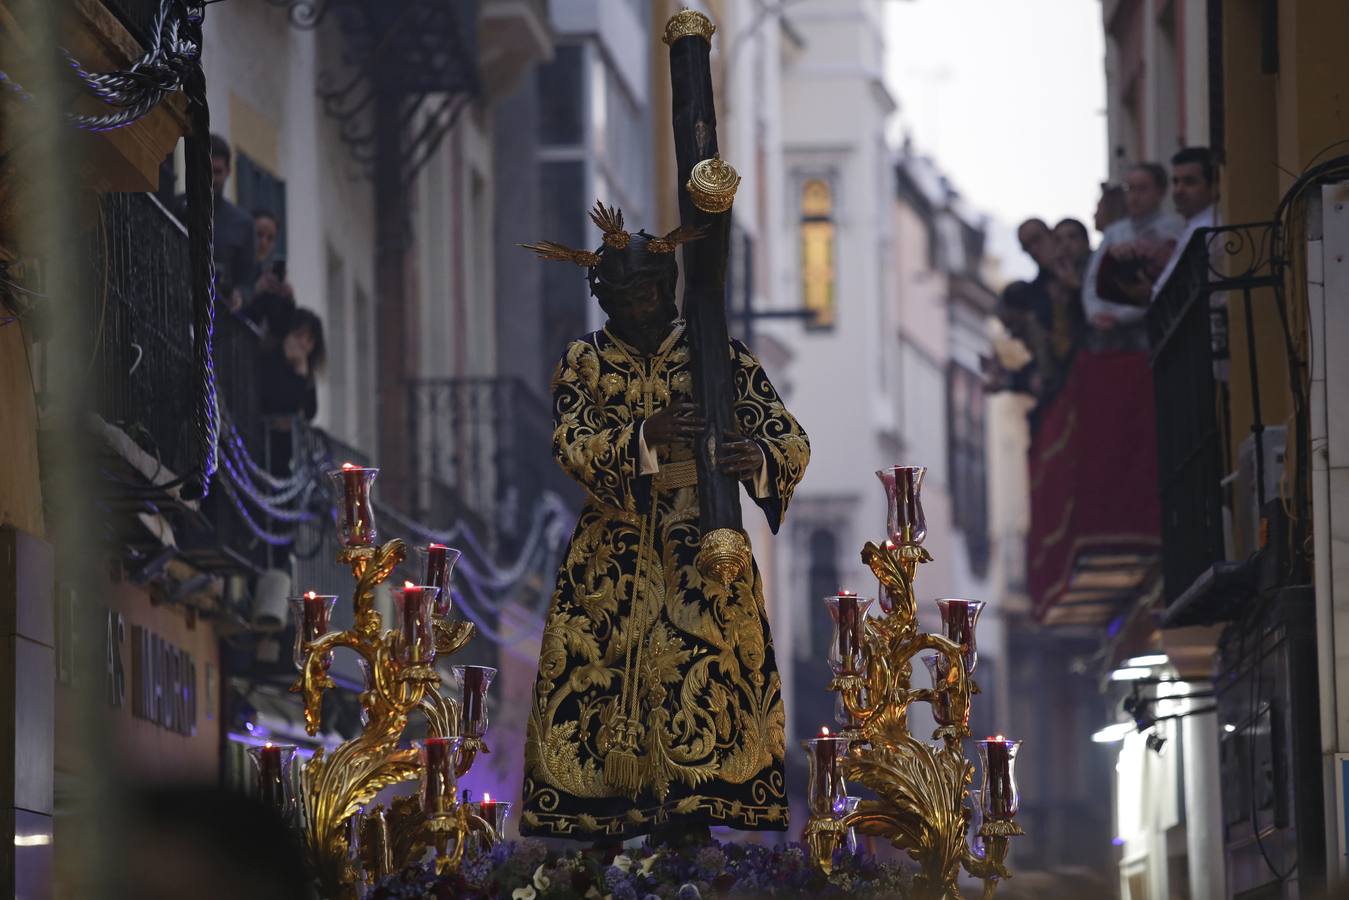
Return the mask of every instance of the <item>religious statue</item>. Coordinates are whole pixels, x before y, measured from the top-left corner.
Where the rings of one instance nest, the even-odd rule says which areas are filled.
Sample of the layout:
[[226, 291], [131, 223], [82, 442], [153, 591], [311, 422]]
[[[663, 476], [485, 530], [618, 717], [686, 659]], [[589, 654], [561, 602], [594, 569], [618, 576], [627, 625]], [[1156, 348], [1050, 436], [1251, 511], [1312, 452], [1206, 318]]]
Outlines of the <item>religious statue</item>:
[[591, 217], [603, 232], [603, 244], [593, 253], [547, 242], [528, 246], [544, 257], [585, 266], [590, 290], [609, 318], [604, 328], [569, 344], [553, 378], [554, 454], [561, 466], [587, 490], [585, 503], [558, 576], [543, 635], [534, 699], [527, 728], [521, 833], [608, 843], [647, 833], [671, 843], [697, 840], [712, 824], [746, 830], [786, 830], [788, 802], [784, 780], [784, 711], [759, 572], [751, 563], [729, 580], [707, 575], [697, 563], [701, 541], [699, 450], [711, 455], [716, 473], [743, 484], [775, 532], [810, 458], [807, 436], [780, 399], [758, 360], [742, 342], [721, 340], [730, 375], [725, 386], [734, 425], [716, 434], [696, 397], [690, 337], [676, 306], [677, 246], [707, 237], [707, 229], [685, 225], [663, 236], [625, 231], [621, 213], [598, 203]]

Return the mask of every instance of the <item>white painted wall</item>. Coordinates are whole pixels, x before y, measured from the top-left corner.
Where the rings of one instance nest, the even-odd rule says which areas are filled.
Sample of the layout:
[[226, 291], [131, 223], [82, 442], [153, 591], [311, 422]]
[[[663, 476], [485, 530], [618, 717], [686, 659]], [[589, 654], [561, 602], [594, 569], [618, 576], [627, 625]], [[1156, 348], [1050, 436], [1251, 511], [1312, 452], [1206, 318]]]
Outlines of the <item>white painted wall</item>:
[[[336, 38], [328, 25], [311, 32], [289, 26], [284, 10], [254, 3], [224, 3], [213, 6], [206, 19], [203, 57], [213, 130], [246, 149], [248, 140], [266, 139], [253, 122], [232, 122], [232, 109], [244, 103], [275, 137], [277, 175], [287, 184], [287, 271], [299, 304], [314, 310], [325, 321], [329, 351], [329, 373], [342, 370], [350, 390], [334, 393], [332, 376], [320, 377], [317, 424], [360, 446], [374, 447], [374, 425], [362, 411], [373, 410], [374, 343], [358, 341], [358, 333], [374, 330], [372, 313], [357, 321], [354, 299], [360, 291], [372, 298], [377, 294], [373, 276], [373, 193], [369, 182], [360, 175], [332, 120], [323, 113], [316, 89], [326, 79], [325, 62], [333, 57]], [[329, 284], [329, 250], [341, 260], [342, 286]], [[336, 312], [329, 303], [332, 298], [345, 298], [349, 309]], [[335, 320], [343, 324], [341, 332], [330, 326]]]

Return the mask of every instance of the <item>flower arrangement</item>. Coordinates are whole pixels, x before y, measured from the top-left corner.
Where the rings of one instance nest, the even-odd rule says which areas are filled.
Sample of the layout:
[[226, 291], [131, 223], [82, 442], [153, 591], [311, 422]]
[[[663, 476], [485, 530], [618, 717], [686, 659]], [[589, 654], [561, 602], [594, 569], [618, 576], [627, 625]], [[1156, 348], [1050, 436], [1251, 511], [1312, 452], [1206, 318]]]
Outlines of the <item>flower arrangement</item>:
[[413, 866], [379, 881], [369, 896], [373, 900], [441, 898], [461, 900], [708, 900], [727, 897], [732, 900], [810, 896], [814, 900], [842, 898], [908, 898], [911, 878], [904, 868], [879, 862], [867, 854], [836, 853], [832, 874], [826, 876], [811, 866], [801, 845], [772, 846], [713, 842], [701, 848], [682, 852], [647, 846], [614, 854], [590, 850], [559, 853], [536, 841], [500, 843], [487, 852], [466, 861], [458, 873], [437, 877], [431, 864]]

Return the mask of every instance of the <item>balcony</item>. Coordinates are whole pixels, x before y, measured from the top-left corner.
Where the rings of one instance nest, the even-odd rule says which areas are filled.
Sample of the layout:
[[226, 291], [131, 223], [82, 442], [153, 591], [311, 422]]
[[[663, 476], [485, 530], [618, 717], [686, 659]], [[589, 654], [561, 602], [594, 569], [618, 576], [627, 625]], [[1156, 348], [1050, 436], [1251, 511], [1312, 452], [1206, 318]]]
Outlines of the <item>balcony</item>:
[[1078, 353], [1063, 389], [1043, 411], [1029, 451], [1031, 523], [1027, 541], [1027, 578], [1036, 616], [1049, 624], [1105, 626], [1145, 590], [1156, 569], [1160, 543], [1156, 447], [1151, 378], [1145, 354], [1138, 352], [1083, 352]]
[[533, 64], [552, 57], [553, 43], [547, 0], [482, 0], [478, 23], [479, 67], [484, 87], [491, 96], [500, 96], [510, 92]]
[[[1245, 344], [1230, 355], [1227, 340], [1228, 302], [1235, 301], [1250, 322], [1257, 302], [1281, 301], [1285, 265], [1277, 257], [1280, 239], [1277, 223], [1267, 222], [1199, 230], [1191, 239], [1149, 311], [1148, 322], [1157, 411], [1159, 488], [1162, 507], [1162, 588], [1168, 628], [1232, 620], [1256, 592], [1280, 582], [1293, 565], [1284, 550], [1297, 542], [1279, 495], [1287, 428], [1265, 424], [1260, 400], [1273, 371], [1276, 379], [1288, 360], [1261, 358], [1257, 340], [1247, 329]], [[1234, 394], [1245, 387], [1241, 413], [1250, 434], [1242, 442], [1233, 442]], [[1290, 507], [1300, 511], [1304, 505], [1299, 478], [1290, 479]], [[1238, 368], [1227, 363], [1232, 355], [1240, 357], [1244, 376], [1238, 380]], [[1235, 460], [1229, 447], [1238, 446]]]
[[521, 537], [528, 525], [534, 504], [547, 491], [570, 501], [579, 500], [579, 489], [556, 464], [551, 455], [553, 425], [549, 405], [517, 378], [480, 378], [415, 379], [408, 384], [411, 444], [410, 470], [413, 474], [413, 508], [418, 518], [436, 528], [463, 517], [482, 524], [495, 545]]

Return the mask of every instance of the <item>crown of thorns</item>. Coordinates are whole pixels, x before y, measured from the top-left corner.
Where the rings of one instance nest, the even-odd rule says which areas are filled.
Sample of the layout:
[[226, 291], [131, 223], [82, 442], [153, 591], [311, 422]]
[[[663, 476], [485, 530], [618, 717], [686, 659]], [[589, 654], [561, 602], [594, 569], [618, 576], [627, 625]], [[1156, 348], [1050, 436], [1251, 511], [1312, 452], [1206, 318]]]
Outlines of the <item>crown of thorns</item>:
[[[598, 200], [589, 214], [592, 221], [603, 232], [603, 246], [595, 251], [575, 249], [553, 241], [544, 241], [518, 245], [535, 253], [542, 259], [571, 262], [581, 267], [592, 268], [599, 264], [604, 246], [619, 250], [627, 249], [632, 235], [624, 228], [623, 213], [614, 207], [607, 207]], [[690, 226], [682, 225], [659, 237], [649, 236], [645, 246], [648, 253], [671, 254], [680, 245], [703, 237], [705, 229], [701, 226]]]

